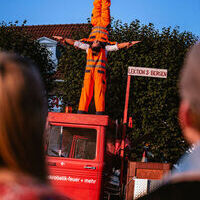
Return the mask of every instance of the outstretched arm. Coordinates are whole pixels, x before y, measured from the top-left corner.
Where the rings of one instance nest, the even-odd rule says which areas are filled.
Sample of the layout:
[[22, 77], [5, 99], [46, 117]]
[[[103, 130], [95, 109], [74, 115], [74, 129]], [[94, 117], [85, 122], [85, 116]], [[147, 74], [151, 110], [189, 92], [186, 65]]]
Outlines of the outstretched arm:
[[75, 40], [66, 38], [65, 37], [63, 41], [71, 45], [75, 45], [73, 44], [77, 41]]
[[71, 45], [74, 45], [75, 41], [76, 40], [60, 37], [62, 36], [54, 36], [52, 37], [58, 40], [63, 44], [66, 42], [67, 43]]
[[74, 46], [76, 48], [78, 48], [84, 50], [88, 50], [89, 46], [88, 44], [85, 44], [79, 41], [71, 39], [60, 37], [62, 36], [54, 36], [52, 37], [58, 40], [63, 44], [67, 43]]
[[133, 46], [133, 45], [138, 43], [142, 41], [133, 41], [131, 42], [119, 43], [118, 45], [118, 49], [127, 48], [127, 49]]

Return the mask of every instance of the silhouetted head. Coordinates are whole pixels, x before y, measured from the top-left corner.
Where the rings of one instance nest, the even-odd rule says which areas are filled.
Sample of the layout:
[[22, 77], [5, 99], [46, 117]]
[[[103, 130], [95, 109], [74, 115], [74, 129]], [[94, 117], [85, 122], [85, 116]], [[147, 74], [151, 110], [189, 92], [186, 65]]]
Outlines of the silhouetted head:
[[36, 178], [45, 183], [47, 174], [45, 164], [44, 145], [44, 132], [47, 114], [47, 102], [45, 99], [45, 91], [40, 77], [38, 72], [32, 63], [31, 63], [24, 58], [17, 55], [0, 52], [0, 167], [16, 172], [23, 173]]
[[181, 103], [180, 107], [179, 116], [183, 133], [185, 137], [189, 143], [195, 143], [199, 141], [200, 141], [200, 43], [199, 43], [195, 45], [191, 47], [191, 48], [187, 54], [182, 71], [180, 74], [180, 86], [179, 84], [181, 99]]

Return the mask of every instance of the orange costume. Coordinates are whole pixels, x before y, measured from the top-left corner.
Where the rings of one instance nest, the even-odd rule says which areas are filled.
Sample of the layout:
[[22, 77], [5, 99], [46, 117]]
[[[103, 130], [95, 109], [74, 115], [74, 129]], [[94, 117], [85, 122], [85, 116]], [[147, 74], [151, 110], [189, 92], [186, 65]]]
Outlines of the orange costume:
[[[105, 103], [106, 81], [106, 67], [107, 59], [106, 52], [105, 48], [101, 47], [99, 54], [94, 54], [91, 48], [88, 49], [87, 54], [87, 61], [83, 85], [79, 104], [78, 113], [87, 113], [89, 105], [93, 96], [93, 89], [94, 91], [94, 98], [96, 110], [96, 114], [103, 114], [105, 110]], [[92, 17], [91, 22], [93, 26], [92, 30], [88, 39], [82, 39], [81, 42], [92, 42], [97, 40], [104, 44], [104, 45], [109, 44], [115, 44], [109, 41], [108, 42], [108, 37], [109, 33], [107, 28], [110, 24], [110, 7], [111, 3], [110, 0], [94, 0], [94, 8], [92, 12]]]

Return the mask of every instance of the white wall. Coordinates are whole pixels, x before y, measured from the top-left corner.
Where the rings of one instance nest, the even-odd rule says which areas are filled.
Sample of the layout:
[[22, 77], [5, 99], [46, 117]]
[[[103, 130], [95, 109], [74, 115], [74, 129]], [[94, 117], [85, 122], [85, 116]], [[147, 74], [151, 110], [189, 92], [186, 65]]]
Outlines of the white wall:
[[51, 59], [53, 62], [55, 66], [55, 70], [56, 70], [58, 62], [58, 60], [56, 56], [56, 51], [57, 41], [50, 39], [46, 37], [41, 37], [43, 38], [39, 38], [38, 40], [40, 44], [45, 46], [51, 54]]

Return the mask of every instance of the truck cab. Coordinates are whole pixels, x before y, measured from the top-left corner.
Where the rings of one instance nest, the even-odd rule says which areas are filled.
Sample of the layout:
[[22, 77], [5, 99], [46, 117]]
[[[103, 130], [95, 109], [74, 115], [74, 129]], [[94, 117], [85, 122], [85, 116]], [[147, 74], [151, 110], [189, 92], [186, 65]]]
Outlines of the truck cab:
[[117, 176], [113, 182], [109, 177], [113, 176], [113, 170], [119, 168], [119, 158], [116, 152], [116, 142], [117, 134], [115, 123], [110, 120], [108, 116], [64, 113], [49, 113], [48, 117], [49, 127], [47, 138], [46, 150], [48, 169], [49, 167], [49, 178], [52, 184], [57, 190], [70, 198], [77, 200], [87, 199], [88, 200], [99, 200], [105, 198], [106, 194], [110, 195], [107, 186], [111, 187], [112, 183], [114, 183], [114, 192], [119, 195], [119, 182]]

